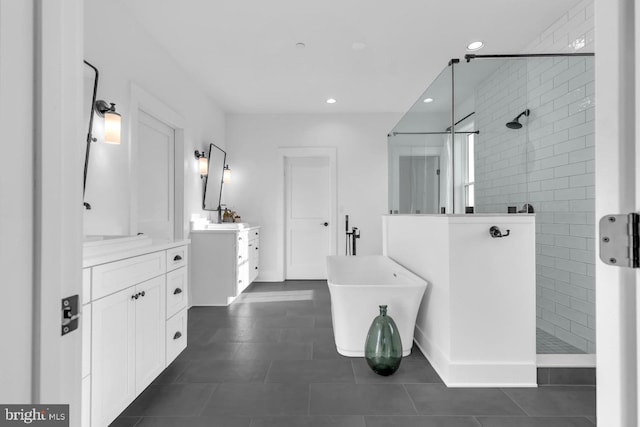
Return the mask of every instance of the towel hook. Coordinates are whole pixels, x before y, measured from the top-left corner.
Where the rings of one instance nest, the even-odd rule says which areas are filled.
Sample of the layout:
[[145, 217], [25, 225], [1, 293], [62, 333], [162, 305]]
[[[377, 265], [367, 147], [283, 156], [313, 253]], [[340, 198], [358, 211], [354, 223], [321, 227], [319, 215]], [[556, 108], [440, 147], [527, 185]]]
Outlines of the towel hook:
[[505, 234], [503, 234], [499, 227], [494, 225], [489, 230], [490, 236], [493, 238], [499, 238], [506, 237], [510, 235], [510, 231], [511, 230], [507, 229]]

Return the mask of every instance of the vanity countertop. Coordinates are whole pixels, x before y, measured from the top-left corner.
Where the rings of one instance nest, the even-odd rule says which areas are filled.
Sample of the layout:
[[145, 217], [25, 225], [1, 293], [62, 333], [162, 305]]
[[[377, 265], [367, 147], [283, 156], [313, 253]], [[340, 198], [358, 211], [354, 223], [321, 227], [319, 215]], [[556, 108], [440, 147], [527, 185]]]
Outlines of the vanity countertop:
[[138, 236], [86, 236], [83, 245], [83, 268], [91, 267], [97, 265], [111, 262], [140, 255], [164, 250], [189, 244], [190, 240], [186, 239], [180, 240], [156, 239], [143, 235]]
[[191, 229], [191, 233], [209, 233], [213, 232], [218, 233], [233, 233], [252, 230], [259, 229], [260, 226], [253, 225], [246, 223], [194, 223]]

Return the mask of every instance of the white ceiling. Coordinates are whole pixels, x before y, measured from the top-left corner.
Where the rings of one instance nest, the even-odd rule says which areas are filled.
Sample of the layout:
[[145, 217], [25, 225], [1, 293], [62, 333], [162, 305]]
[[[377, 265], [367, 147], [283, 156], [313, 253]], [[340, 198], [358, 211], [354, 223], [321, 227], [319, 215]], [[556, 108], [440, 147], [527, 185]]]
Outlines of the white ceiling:
[[[450, 58], [464, 58], [467, 43], [480, 38], [486, 45], [478, 54], [517, 53], [573, 5], [577, 0], [399, 0], [394, 1], [358, 0], [118, 0], [151, 35], [211, 96], [226, 112], [238, 113], [405, 112], [447, 65]], [[367, 44], [363, 50], [353, 50], [354, 42]], [[339, 102], [330, 106], [324, 102], [332, 96]], [[294, 47], [299, 41], [307, 45], [303, 50]]]

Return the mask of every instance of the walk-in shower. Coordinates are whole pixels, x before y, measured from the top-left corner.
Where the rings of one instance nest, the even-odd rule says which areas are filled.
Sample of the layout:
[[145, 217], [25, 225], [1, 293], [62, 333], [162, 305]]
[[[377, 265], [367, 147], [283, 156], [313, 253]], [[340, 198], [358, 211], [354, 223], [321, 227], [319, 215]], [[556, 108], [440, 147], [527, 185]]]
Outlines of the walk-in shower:
[[[537, 349], [539, 354], [595, 354], [595, 240], [594, 61], [593, 54], [565, 54], [501, 55], [468, 55], [465, 62], [453, 59], [388, 134], [389, 186], [389, 214], [440, 214], [536, 212], [536, 241]], [[586, 356], [578, 356], [576, 360], [587, 360]]]

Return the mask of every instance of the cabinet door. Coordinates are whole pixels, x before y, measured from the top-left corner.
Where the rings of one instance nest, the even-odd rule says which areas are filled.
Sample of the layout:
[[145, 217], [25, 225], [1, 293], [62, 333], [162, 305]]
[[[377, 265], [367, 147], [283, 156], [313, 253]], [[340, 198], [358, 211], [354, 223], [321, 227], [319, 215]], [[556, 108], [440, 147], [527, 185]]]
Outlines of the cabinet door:
[[135, 311], [136, 301], [133, 297], [136, 289], [132, 287], [95, 301], [92, 305], [92, 323], [91, 366], [92, 370], [91, 413], [92, 426], [105, 426], [110, 424], [127, 406], [136, 397], [135, 384]]
[[135, 350], [135, 385], [136, 393], [142, 392], [162, 371], [165, 367], [165, 276], [161, 276], [136, 285], [136, 293], [140, 296], [136, 301], [136, 314], [135, 331], [136, 335]]

